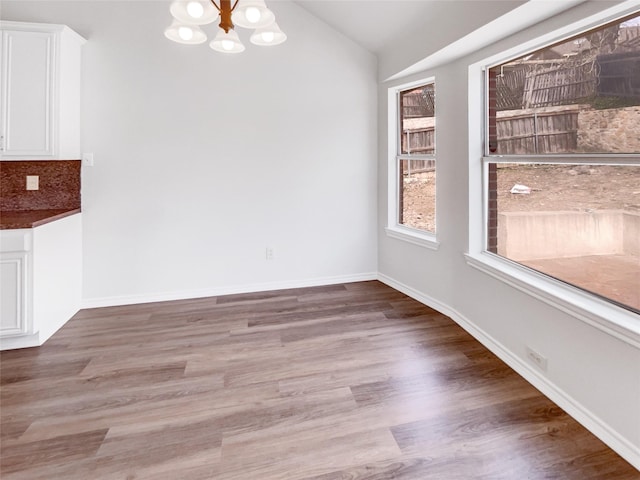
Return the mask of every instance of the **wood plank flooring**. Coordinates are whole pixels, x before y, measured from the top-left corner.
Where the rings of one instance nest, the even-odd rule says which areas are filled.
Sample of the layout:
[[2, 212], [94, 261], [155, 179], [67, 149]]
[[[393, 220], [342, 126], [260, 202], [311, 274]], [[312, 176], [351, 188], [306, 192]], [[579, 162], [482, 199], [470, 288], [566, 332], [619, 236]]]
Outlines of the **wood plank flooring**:
[[321, 480], [369, 479], [373, 480], [542, 479], [640, 479], [640, 473], [602, 443], [445, 316], [380, 283], [366, 282], [340, 285], [81, 311], [42, 347], [0, 353], [1, 412], [1, 479], [128, 480], [272, 479]]

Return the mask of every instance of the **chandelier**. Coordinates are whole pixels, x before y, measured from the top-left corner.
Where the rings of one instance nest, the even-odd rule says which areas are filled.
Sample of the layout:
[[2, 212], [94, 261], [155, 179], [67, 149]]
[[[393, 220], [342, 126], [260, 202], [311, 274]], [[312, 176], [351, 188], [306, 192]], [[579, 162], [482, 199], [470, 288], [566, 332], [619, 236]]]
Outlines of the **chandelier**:
[[234, 28], [236, 25], [246, 28], [255, 29], [250, 38], [251, 43], [262, 46], [276, 45], [284, 42], [287, 38], [275, 21], [275, 15], [267, 7], [264, 0], [235, 0], [232, 7], [232, 0], [179, 0], [175, 0], [170, 6], [170, 13], [174, 18], [172, 23], [164, 32], [166, 37], [173, 41], [184, 44], [201, 44], [207, 40], [207, 36], [200, 26], [211, 23], [219, 18], [219, 31], [209, 45], [214, 50], [225, 53], [239, 53], [246, 50]]

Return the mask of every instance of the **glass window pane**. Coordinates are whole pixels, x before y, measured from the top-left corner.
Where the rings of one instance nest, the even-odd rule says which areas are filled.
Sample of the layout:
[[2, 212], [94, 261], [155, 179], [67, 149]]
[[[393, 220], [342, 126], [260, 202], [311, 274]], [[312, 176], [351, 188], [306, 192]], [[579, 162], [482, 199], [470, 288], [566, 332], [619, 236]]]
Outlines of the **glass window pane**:
[[435, 233], [436, 177], [435, 160], [408, 160], [404, 159], [399, 161], [399, 223], [408, 227]]
[[497, 228], [490, 231], [489, 245], [493, 245], [502, 256], [611, 300], [632, 310], [640, 311], [640, 166], [523, 164], [492, 164], [490, 170], [495, 177], [493, 182], [497, 199], [497, 209], [489, 214], [489, 223], [497, 224]]
[[590, 153], [640, 153], [640, 36], [640, 13], [633, 18], [590, 31], [581, 36], [536, 51], [526, 56], [491, 68], [489, 72], [489, 104], [488, 108], [489, 128], [488, 149], [490, 154], [513, 155]]
[[435, 89], [433, 84], [428, 84], [411, 90], [405, 91], [400, 93], [400, 104], [401, 140], [399, 144], [401, 154], [435, 154]]

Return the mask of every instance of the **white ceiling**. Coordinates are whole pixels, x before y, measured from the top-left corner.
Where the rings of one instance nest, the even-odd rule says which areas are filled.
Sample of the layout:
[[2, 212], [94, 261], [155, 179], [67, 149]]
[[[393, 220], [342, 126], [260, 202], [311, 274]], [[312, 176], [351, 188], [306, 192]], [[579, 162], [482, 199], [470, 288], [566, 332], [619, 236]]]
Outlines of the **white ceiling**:
[[[469, 22], [470, 18], [479, 15], [483, 21], [489, 21], [525, 3], [528, 0], [295, 0], [296, 3], [372, 53], [379, 53], [382, 48], [399, 39], [407, 32], [412, 32], [420, 28], [439, 31], [448, 25], [459, 29], [461, 23], [478, 26], [473, 20]], [[462, 37], [474, 29], [470, 28], [459, 36]], [[491, 11], [492, 18], [487, 18], [487, 10]]]
[[[310, 13], [367, 50], [378, 56], [379, 64], [379, 77], [383, 82], [418, 72], [461, 57], [494, 42], [576, 6], [588, 0], [291, 0]], [[601, 5], [636, 4], [638, 0], [602, 0]]]

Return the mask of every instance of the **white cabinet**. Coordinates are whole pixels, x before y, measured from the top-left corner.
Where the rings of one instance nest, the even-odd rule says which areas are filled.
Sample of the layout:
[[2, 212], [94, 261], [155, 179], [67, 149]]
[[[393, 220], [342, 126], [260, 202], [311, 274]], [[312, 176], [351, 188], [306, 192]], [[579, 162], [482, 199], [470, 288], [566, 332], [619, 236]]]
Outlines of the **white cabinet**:
[[0, 25], [1, 34], [0, 115], [0, 159], [79, 159], [81, 155], [80, 148], [80, 97], [81, 47], [85, 40], [66, 26], [2, 21]]
[[5, 336], [20, 335], [28, 333], [28, 313], [27, 308], [28, 300], [27, 295], [28, 289], [26, 283], [29, 277], [28, 270], [28, 253], [24, 251], [22, 252], [16, 252], [0, 253], [0, 285], [1, 289], [0, 308], [0, 336]]
[[9, 230], [0, 230], [0, 335], [0, 350], [29, 347], [41, 345], [74, 315], [80, 309], [82, 290], [82, 235], [81, 214], [76, 214], [34, 228]]

